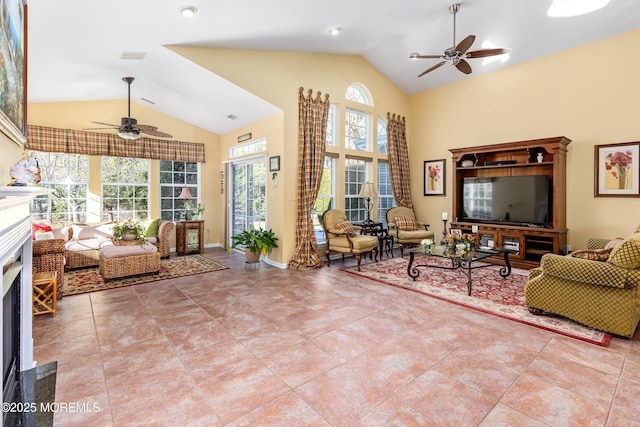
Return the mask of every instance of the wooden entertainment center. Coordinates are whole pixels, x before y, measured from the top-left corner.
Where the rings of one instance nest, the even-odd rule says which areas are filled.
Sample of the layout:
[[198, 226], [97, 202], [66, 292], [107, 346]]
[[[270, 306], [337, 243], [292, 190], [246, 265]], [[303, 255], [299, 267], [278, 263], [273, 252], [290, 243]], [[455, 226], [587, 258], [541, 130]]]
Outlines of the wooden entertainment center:
[[[454, 149], [449, 150], [453, 155], [453, 220], [450, 227], [471, 234], [473, 226], [477, 226], [477, 245], [486, 246], [492, 242], [494, 247], [511, 249], [510, 260], [514, 266], [528, 269], [538, 266], [541, 258], [546, 253], [565, 254], [567, 231], [566, 224], [566, 160], [567, 146], [571, 141], [564, 136], [541, 139]], [[459, 221], [463, 216], [463, 202], [462, 185], [465, 177], [480, 178], [488, 178], [506, 176], [529, 176], [531, 175], [547, 175], [551, 189], [549, 218], [544, 225], [532, 225], [483, 221]]]

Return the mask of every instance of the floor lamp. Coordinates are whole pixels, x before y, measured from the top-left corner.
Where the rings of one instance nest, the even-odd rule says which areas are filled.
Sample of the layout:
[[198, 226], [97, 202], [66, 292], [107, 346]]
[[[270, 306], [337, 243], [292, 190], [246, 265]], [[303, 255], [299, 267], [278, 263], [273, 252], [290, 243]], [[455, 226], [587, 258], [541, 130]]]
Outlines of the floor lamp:
[[378, 195], [373, 183], [367, 182], [363, 184], [359, 193], [359, 197], [366, 198], [365, 205], [367, 213], [366, 219], [363, 223], [368, 224], [374, 223], [373, 222], [370, 217], [370, 212], [372, 207], [372, 203], [371, 199], [379, 196]]

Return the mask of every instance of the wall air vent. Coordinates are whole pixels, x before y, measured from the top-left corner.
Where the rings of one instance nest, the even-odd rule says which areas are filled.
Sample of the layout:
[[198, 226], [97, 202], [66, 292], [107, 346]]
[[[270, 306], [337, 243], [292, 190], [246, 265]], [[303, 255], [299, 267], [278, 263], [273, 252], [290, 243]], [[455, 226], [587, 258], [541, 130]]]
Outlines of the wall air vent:
[[148, 52], [139, 52], [127, 51], [123, 51], [121, 55], [120, 59], [127, 60], [143, 60]]

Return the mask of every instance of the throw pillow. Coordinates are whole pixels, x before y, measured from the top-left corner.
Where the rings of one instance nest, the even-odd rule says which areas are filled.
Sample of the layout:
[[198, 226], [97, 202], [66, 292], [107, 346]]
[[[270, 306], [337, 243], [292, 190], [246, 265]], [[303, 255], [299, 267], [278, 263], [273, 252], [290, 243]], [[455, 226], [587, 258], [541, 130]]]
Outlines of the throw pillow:
[[32, 240], [36, 240], [36, 233], [44, 232], [48, 232], [52, 231], [52, 230], [51, 226], [46, 223], [39, 223], [36, 222], [32, 223]]
[[572, 257], [596, 261], [606, 261], [608, 258], [613, 248], [605, 248], [607, 249], [587, 250], [578, 250], [571, 253]]
[[607, 261], [608, 262], [620, 267], [631, 269], [640, 267], [640, 231], [625, 239], [613, 248]]
[[617, 238], [610, 241], [605, 245], [604, 249], [613, 249], [616, 245], [624, 240], [623, 238]]
[[398, 228], [399, 230], [408, 231], [418, 230], [417, 224], [414, 218], [408, 217], [395, 217], [394, 222]]
[[157, 237], [158, 235], [159, 223], [160, 219], [159, 218], [151, 221], [147, 229], [144, 237]]
[[344, 222], [340, 222], [336, 223], [336, 228], [341, 231], [345, 234], [349, 236], [351, 236], [355, 235], [355, 229], [352, 224], [348, 221], [342, 221]]

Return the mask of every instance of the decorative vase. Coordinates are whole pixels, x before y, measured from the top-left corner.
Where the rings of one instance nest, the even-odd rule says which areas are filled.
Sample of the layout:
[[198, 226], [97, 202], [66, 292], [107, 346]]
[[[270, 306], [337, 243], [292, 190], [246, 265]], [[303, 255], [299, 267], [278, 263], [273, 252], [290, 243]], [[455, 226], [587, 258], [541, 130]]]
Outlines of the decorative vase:
[[537, 155], [537, 161], [538, 163], [542, 163], [544, 159], [543, 153], [541, 152], [540, 151]]
[[122, 240], [129, 241], [137, 240], [136, 239], [136, 235], [132, 233], [127, 233], [122, 236]]
[[626, 176], [627, 178], [626, 172], [626, 168], [619, 167], [618, 170], [619, 173], [618, 178], [618, 188], [621, 189], [626, 189]]
[[255, 263], [259, 262], [260, 256], [260, 252], [253, 252], [248, 249], [245, 249], [246, 261], [249, 263]]

